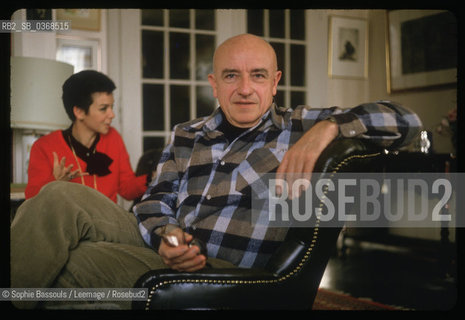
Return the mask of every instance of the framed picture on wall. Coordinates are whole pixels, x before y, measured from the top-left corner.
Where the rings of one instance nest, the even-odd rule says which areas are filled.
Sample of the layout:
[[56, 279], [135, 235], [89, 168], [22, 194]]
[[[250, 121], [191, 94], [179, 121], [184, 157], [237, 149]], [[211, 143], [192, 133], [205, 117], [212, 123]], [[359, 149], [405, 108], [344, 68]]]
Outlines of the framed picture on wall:
[[52, 20], [52, 10], [50, 9], [26, 9], [26, 19], [29, 20]]
[[453, 85], [457, 80], [457, 21], [453, 14], [444, 10], [388, 10], [387, 15], [386, 59], [388, 92], [392, 93], [410, 90], [428, 89]]
[[368, 73], [368, 24], [367, 20], [358, 18], [334, 16], [329, 16], [328, 63], [328, 75], [332, 78], [366, 78]]
[[56, 20], [67, 20], [71, 21], [71, 28], [74, 29], [96, 31], [100, 31], [100, 9], [56, 9]]

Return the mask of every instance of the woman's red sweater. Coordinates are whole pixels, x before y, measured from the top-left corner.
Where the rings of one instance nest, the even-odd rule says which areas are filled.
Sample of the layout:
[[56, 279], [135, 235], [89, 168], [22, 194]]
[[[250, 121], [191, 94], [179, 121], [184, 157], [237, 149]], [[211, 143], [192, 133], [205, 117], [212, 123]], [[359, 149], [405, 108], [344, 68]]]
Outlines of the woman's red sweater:
[[[138, 176], [136, 177], [130, 165], [129, 156], [122, 139], [116, 129], [110, 127], [110, 131], [104, 135], [100, 134], [100, 139], [96, 146], [96, 151], [103, 153], [110, 157], [114, 161], [109, 165], [110, 174], [103, 176], [96, 176], [96, 180], [97, 190], [104, 194], [116, 203], [118, 194], [128, 200], [132, 200], [142, 195], [146, 189], [147, 175]], [[49, 134], [38, 139], [33, 145], [31, 149], [28, 171], [28, 183], [25, 192], [26, 199], [30, 198], [36, 195], [45, 184], [55, 180], [53, 173], [53, 152], [56, 152], [60, 161], [62, 157], [66, 158], [65, 167], [73, 163], [72, 171], [79, 169], [72, 151], [66, 142], [60, 129]], [[83, 176], [86, 187], [87, 186], [94, 188], [94, 175]], [[83, 172], [86, 172], [87, 164], [80, 158], [76, 157]], [[70, 181], [76, 183], [82, 183], [81, 177], [77, 177]]]

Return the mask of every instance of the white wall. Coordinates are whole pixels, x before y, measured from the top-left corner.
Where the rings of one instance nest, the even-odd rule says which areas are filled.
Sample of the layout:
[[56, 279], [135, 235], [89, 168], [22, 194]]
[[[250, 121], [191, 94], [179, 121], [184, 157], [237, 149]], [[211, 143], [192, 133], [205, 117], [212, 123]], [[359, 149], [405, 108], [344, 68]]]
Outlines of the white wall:
[[367, 79], [352, 79], [328, 78], [328, 39], [329, 17], [333, 15], [338, 16], [346, 16], [367, 19], [368, 15], [368, 10], [310, 10], [307, 12], [309, 39], [309, 81], [310, 85], [309, 100], [309, 105], [316, 107], [328, 107], [332, 106], [347, 107], [352, 107], [369, 100], [369, 85], [370, 81]]

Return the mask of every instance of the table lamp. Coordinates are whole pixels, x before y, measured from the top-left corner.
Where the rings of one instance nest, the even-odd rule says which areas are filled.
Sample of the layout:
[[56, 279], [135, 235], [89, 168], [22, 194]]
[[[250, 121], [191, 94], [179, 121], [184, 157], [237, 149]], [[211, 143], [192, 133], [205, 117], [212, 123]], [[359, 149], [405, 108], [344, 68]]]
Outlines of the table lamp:
[[11, 57], [11, 128], [53, 130], [66, 128], [70, 126], [71, 122], [64, 109], [61, 98], [62, 90], [62, 86], [65, 80], [73, 74], [73, 66], [66, 63], [46, 59], [27, 57]]
[[41, 135], [57, 129], [65, 129], [71, 125], [71, 121], [66, 114], [61, 97], [63, 82], [73, 74], [73, 65], [53, 60], [30, 57], [11, 57], [11, 124], [13, 136], [13, 183], [26, 183], [30, 149], [35, 140]]

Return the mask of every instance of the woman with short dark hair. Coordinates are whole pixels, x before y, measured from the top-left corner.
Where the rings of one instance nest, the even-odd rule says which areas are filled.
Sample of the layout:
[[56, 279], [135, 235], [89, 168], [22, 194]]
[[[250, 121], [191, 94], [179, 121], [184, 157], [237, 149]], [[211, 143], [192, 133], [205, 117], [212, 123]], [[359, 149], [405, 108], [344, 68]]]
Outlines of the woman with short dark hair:
[[112, 80], [102, 73], [92, 70], [85, 70], [71, 76], [64, 82], [62, 98], [66, 112], [73, 123], [68, 129], [55, 131], [38, 139], [34, 144], [31, 150], [28, 172], [28, 182], [25, 192], [26, 199], [35, 196], [44, 185], [52, 181], [59, 180], [69, 181], [82, 184], [96, 189], [116, 202], [118, 193], [127, 200], [132, 200], [141, 196], [146, 191], [147, 175], [135, 177], [129, 161], [129, 156], [121, 136], [110, 124], [115, 116], [113, 109], [114, 100], [113, 92], [116, 87]]

